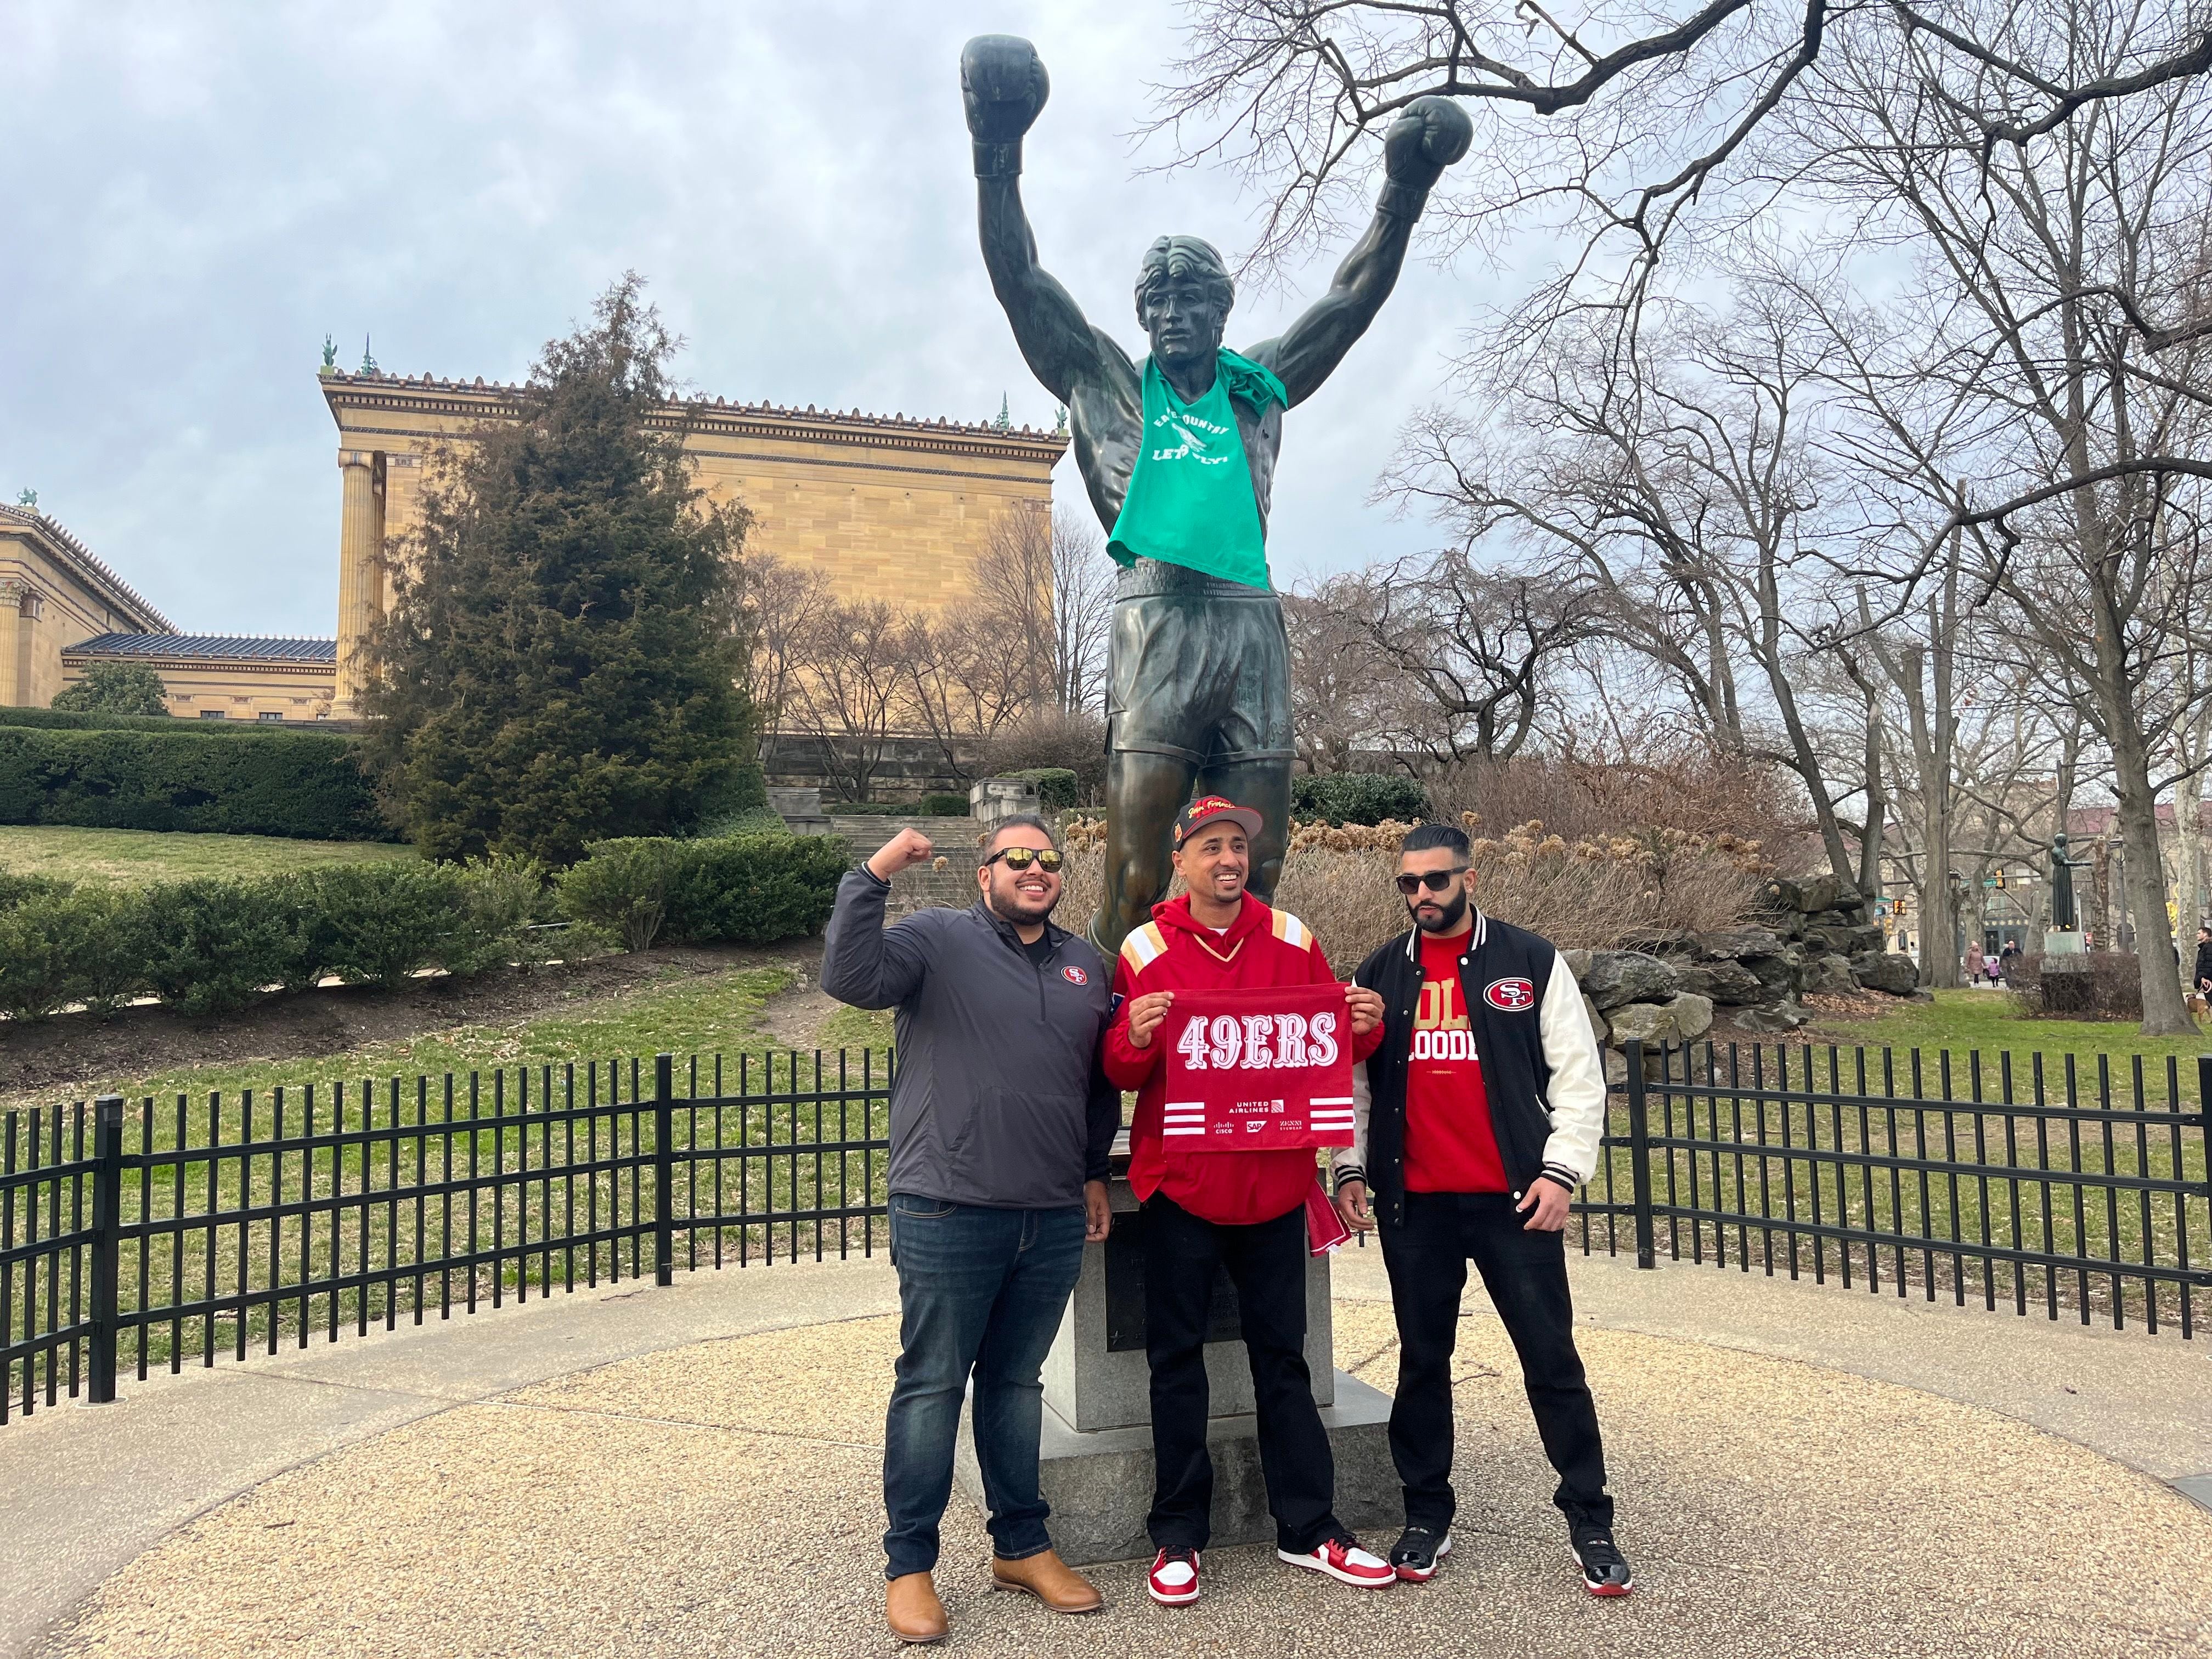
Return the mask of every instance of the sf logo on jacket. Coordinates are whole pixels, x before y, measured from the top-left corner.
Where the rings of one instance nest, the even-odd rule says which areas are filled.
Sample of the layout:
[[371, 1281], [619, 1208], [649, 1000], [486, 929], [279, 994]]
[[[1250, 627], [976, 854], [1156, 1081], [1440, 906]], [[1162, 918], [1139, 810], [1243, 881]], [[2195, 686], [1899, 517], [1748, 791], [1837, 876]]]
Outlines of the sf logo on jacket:
[[1493, 981], [1485, 990], [1486, 1000], [1493, 1006], [1504, 1012], [1528, 1012], [1537, 1005], [1533, 984], [1528, 978], [1515, 976]]

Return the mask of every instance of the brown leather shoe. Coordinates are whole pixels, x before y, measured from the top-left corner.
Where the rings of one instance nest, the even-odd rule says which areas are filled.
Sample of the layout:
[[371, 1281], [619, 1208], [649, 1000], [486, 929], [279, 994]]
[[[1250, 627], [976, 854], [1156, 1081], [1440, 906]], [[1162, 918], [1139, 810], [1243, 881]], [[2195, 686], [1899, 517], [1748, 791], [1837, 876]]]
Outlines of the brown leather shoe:
[[901, 1641], [911, 1644], [933, 1643], [945, 1638], [949, 1629], [944, 1608], [934, 1588], [933, 1576], [927, 1572], [915, 1572], [895, 1577], [887, 1582], [886, 1615], [890, 1629]]
[[1103, 1606], [1102, 1595], [1087, 1579], [1065, 1565], [1049, 1547], [1038, 1554], [1012, 1560], [994, 1557], [990, 1566], [994, 1590], [1018, 1591], [1034, 1595], [1053, 1611], [1073, 1615], [1097, 1611]]

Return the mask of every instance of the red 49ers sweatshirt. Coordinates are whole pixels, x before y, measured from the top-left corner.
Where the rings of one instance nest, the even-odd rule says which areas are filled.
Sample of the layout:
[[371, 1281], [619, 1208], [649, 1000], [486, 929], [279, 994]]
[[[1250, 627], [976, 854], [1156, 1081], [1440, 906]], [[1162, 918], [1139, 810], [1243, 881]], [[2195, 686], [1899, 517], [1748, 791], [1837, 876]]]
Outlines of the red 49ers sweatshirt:
[[[1114, 1085], [1139, 1093], [1131, 1133], [1130, 1184], [1140, 1202], [1158, 1191], [1193, 1214], [1220, 1224], [1249, 1224], [1273, 1220], [1302, 1204], [1317, 1174], [1314, 1152], [1295, 1149], [1261, 1152], [1166, 1152], [1162, 1131], [1164, 1038], [1173, 1024], [1172, 1012], [1144, 1049], [1128, 1041], [1129, 1004], [1137, 996], [1164, 990], [1224, 990], [1332, 982], [1336, 978], [1319, 943], [1300, 921], [1246, 894], [1236, 921], [1220, 935], [1192, 916], [1187, 895], [1154, 907], [1152, 921], [1127, 936], [1115, 966], [1115, 989], [1121, 999], [1105, 1037], [1103, 1069]], [[1354, 1062], [1366, 1060], [1381, 1041], [1379, 1030], [1352, 1040]]]

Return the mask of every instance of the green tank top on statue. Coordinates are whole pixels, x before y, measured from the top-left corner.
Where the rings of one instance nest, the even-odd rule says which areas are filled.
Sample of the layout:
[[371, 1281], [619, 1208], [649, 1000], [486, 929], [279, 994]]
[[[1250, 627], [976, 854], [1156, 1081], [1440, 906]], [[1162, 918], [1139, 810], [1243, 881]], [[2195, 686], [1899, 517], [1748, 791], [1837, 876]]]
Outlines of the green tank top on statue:
[[1192, 404], [1182, 403], [1149, 356], [1145, 362], [1142, 390], [1144, 440], [1108, 546], [1112, 558], [1127, 568], [1140, 557], [1161, 561], [1263, 590], [1270, 586], [1262, 525], [1255, 501], [1247, 455], [1230, 399], [1234, 395], [1263, 415], [1270, 402], [1287, 407], [1287, 395], [1279, 378], [1264, 367], [1223, 348], [1212, 387]]

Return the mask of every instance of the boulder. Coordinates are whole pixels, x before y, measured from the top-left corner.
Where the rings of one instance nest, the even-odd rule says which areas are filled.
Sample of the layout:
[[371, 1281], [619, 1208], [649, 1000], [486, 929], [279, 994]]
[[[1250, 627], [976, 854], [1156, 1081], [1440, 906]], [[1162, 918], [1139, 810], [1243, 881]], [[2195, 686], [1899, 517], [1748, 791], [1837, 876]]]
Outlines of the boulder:
[[1604, 1079], [1608, 1088], [1624, 1085], [1627, 1080], [1628, 1072], [1626, 1056], [1620, 1049], [1608, 1046], [1601, 1050]]
[[1805, 959], [1802, 950], [1791, 946], [1771, 954], [1749, 957], [1737, 964], [1763, 988], [1760, 995], [1745, 997], [1746, 1002], [1766, 1002], [1792, 994], [1801, 988]]
[[1797, 909], [1810, 915], [1836, 907], [1841, 890], [1841, 884], [1832, 872], [1801, 877], [1797, 883]]
[[1635, 1002], [1612, 1009], [1608, 1020], [1614, 1044], [1621, 1046], [1632, 1040], [1640, 1040], [1649, 1046], [1665, 1046], [1703, 1036], [1711, 1026], [1713, 1005], [1710, 999], [1691, 993], [1677, 993], [1663, 1002]]
[[1596, 1009], [1607, 1012], [1629, 1003], [1662, 1000], [1674, 994], [1679, 988], [1675, 969], [1659, 957], [1638, 951], [1602, 951], [1590, 952], [1588, 969], [1579, 976], [1583, 993]]
[[1701, 969], [1707, 984], [1695, 988], [1718, 1005], [1740, 1006], [1767, 1000], [1771, 994], [1765, 984], [1742, 963], [1723, 959], [1706, 965]]
[[1869, 951], [1854, 955], [1850, 960], [1853, 976], [1859, 986], [1895, 996], [1910, 997], [1917, 988], [1917, 965], [1908, 957], [1900, 953]]
[[1587, 978], [1593, 951], [1584, 949], [1575, 949], [1560, 951], [1560, 956], [1578, 984]]
[[1582, 999], [1594, 1035], [1601, 1047], [1604, 1046], [1609, 1040], [1609, 1024], [1586, 994]]
[[1784, 951], [1786, 941], [1772, 929], [1758, 927], [1747, 927], [1696, 934], [1692, 941], [1697, 955], [1706, 959], [1734, 959], [1771, 956]]
[[1822, 952], [1848, 957], [1870, 952], [1880, 953], [1886, 950], [1887, 938], [1879, 924], [1810, 927], [1807, 931], [1806, 940], [1808, 950], [1817, 947]]
[[1768, 908], [1776, 912], [1793, 912], [1802, 910], [1800, 884], [1796, 879], [1777, 876], [1769, 879], [1765, 889]]
[[1809, 1016], [1801, 1003], [1792, 998], [1777, 1003], [1739, 1009], [1732, 1017], [1732, 1023], [1737, 1029], [1757, 1033], [1774, 1033], [1796, 1030], [1808, 1023]]
[[1850, 961], [1843, 956], [1831, 955], [1815, 958], [1808, 963], [1808, 981], [1803, 988], [1805, 992], [1849, 994], [1856, 988], [1856, 981]]

